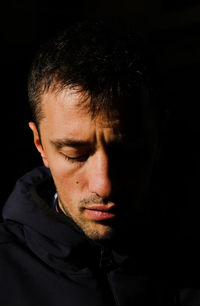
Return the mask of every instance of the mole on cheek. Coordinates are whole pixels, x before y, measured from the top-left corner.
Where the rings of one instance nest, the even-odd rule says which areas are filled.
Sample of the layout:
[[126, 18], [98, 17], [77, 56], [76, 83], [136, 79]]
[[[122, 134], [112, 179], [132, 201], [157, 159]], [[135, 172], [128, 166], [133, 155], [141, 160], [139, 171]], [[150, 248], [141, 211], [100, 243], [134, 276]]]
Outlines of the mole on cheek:
[[79, 184], [78, 180], [77, 182], [76, 180], [76, 184]]

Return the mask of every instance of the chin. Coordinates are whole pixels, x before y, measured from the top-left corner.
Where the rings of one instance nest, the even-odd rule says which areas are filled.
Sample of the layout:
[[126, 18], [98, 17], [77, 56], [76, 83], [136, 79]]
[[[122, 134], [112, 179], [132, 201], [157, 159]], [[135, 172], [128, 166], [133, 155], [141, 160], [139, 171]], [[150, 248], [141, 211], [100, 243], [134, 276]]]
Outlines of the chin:
[[98, 224], [98, 226], [94, 228], [87, 228], [83, 229], [84, 232], [86, 236], [88, 236], [90, 239], [99, 241], [110, 240], [113, 238], [114, 234], [114, 229], [111, 227], [106, 225]]

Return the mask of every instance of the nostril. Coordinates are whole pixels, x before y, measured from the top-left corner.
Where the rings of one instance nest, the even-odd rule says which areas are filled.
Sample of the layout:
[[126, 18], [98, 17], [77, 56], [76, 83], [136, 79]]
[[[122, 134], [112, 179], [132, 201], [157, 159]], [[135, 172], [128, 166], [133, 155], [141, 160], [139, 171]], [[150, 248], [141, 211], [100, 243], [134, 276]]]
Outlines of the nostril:
[[112, 188], [112, 184], [107, 172], [106, 173], [104, 172], [98, 173], [96, 172], [94, 176], [90, 178], [90, 191], [97, 194], [101, 197], [105, 198], [110, 196]]

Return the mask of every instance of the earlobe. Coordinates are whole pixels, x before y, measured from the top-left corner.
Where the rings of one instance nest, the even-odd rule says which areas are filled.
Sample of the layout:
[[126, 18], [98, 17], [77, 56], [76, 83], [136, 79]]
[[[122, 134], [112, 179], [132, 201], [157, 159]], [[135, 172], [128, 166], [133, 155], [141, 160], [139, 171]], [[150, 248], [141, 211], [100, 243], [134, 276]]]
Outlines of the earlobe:
[[47, 168], [49, 167], [48, 164], [48, 160], [47, 160], [45, 152], [41, 142], [41, 139], [37, 128], [35, 123], [33, 122], [29, 122], [29, 126], [33, 133], [34, 143], [36, 147], [42, 158], [44, 164]]

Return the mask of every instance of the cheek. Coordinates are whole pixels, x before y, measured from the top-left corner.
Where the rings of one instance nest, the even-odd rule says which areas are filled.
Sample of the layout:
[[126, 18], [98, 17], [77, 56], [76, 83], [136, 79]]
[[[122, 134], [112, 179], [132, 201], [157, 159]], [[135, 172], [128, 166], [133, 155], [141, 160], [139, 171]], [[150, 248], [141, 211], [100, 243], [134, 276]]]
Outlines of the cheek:
[[49, 167], [53, 177], [56, 186], [58, 190], [67, 197], [75, 196], [73, 195], [76, 194], [80, 197], [80, 193], [88, 194], [87, 193], [87, 165], [82, 165], [78, 163], [71, 163], [65, 159], [62, 155], [49, 149], [47, 154]]
[[56, 186], [60, 194], [61, 196], [61, 194], [66, 198], [73, 198], [75, 197], [80, 198], [83, 193], [86, 193], [86, 190], [87, 182], [84, 169], [78, 168], [74, 165], [70, 164], [66, 161], [59, 158], [60, 159], [53, 159], [53, 161], [49, 161], [49, 167], [53, 177]]

